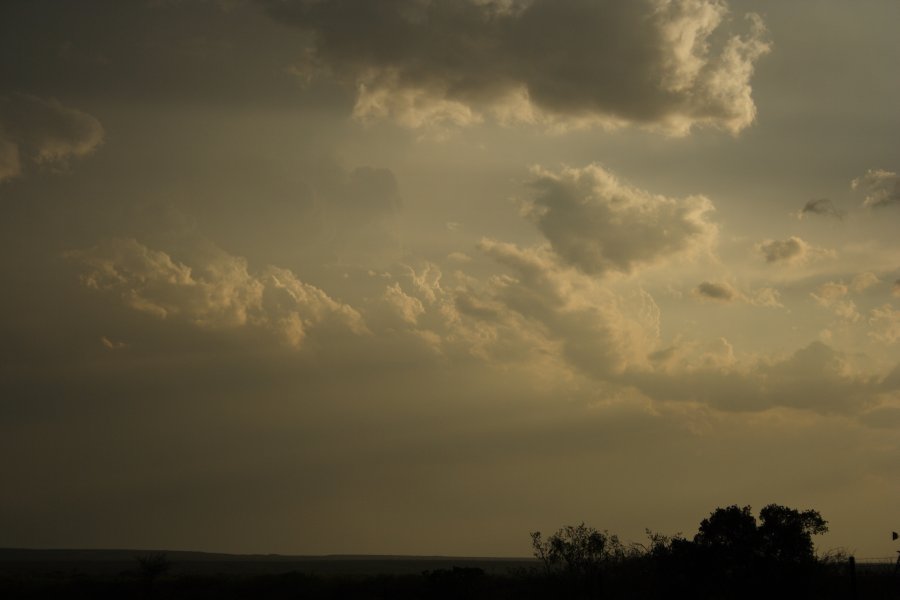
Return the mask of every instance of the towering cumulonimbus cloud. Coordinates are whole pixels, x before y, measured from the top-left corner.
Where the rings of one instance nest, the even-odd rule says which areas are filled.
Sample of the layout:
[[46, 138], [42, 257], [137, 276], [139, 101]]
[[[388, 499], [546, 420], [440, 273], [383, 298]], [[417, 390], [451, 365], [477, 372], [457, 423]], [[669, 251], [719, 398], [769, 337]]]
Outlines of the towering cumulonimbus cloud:
[[67, 160], [86, 156], [95, 150], [103, 141], [104, 129], [96, 118], [79, 110], [65, 106], [55, 99], [46, 99], [35, 96], [17, 93], [0, 97], [0, 181], [11, 179], [21, 175], [27, 164], [40, 165], [44, 164], [55, 165], [65, 164]]
[[465, 125], [481, 121], [487, 113], [503, 121], [541, 122], [564, 127], [595, 123], [608, 125], [637, 124], [683, 134], [696, 125], [711, 125], [737, 133], [752, 123], [756, 113], [750, 82], [757, 59], [771, 49], [761, 18], [748, 13], [743, 33], [734, 33], [727, 5], [723, 0], [591, 0], [288, 0], [259, 0], [275, 19], [297, 26], [311, 37], [308, 52], [294, 69], [309, 78], [324, 74], [357, 86], [357, 117], [391, 117], [408, 126]]

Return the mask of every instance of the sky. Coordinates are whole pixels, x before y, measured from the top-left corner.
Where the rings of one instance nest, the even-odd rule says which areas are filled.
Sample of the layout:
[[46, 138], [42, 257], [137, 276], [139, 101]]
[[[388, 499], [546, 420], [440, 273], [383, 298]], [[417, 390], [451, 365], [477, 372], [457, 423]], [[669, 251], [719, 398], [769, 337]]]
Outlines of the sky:
[[819, 551], [841, 548], [861, 558], [894, 556], [900, 517], [900, 84], [896, 0], [382, 0], [8, 0], [0, 4], [0, 462], [0, 547], [184, 549], [228, 552], [527, 556], [531, 533], [583, 522], [639, 543], [649, 530], [691, 536], [702, 519], [718, 506], [779, 504], [821, 512], [831, 531], [817, 540]]

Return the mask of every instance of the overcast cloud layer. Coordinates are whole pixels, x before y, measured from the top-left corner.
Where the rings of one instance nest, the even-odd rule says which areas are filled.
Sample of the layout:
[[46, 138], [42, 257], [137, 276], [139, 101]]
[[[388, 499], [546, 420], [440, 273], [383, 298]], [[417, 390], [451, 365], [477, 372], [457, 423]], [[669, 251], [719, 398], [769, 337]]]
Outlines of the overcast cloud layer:
[[0, 456], [0, 473], [10, 493], [0, 495], [0, 547], [109, 547], [291, 553], [528, 555], [528, 532], [584, 521], [638, 542], [645, 531], [689, 532], [716, 506], [779, 503], [820, 510], [832, 527], [819, 548], [844, 547], [859, 557], [893, 556], [889, 532], [900, 495], [900, 293], [898, 101], [897, 2], [652, 0], [629, 2], [562, 0], [258, 0], [145, 2], [14, 0], [0, 4], [0, 51], [17, 59], [0, 63], [0, 274], [7, 293], [0, 295]]

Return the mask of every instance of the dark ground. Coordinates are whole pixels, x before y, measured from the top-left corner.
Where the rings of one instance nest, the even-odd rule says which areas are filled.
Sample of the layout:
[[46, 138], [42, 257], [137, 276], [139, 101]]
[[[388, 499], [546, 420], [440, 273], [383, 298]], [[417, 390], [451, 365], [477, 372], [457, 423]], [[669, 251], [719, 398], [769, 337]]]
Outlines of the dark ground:
[[[651, 562], [634, 561], [616, 567], [589, 581], [559, 573], [547, 574], [537, 560], [506, 558], [350, 556], [301, 557], [273, 555], [233, 555], [190, 552], [155, 552], [128, 550], [38, 550], [0, 549], [0, 599], [64, 598], [255, 599], [359, 599], [528, 598], [808, 598], [900, 599], [900, 582], [893, 574], [893, 565], [857, 564], [854, 592], [847, 564], [830, 564], [800, 577], [782, 581], [757, 579], [735, 583], [719, 575], [687, 577], [657, 570]], [[162, 571], [154, 573], [146, 561], [154, 558], [162, 560]]]

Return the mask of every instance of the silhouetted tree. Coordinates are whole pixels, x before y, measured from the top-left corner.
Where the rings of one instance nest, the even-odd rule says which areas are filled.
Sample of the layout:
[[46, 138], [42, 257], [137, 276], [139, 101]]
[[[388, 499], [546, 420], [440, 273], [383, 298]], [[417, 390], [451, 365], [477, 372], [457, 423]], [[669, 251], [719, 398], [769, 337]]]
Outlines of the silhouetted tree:
[[815, 556], [813, 547], [812, 536], [828, 532], [827, 523], [816, 510], [800, 511], [771, 503], [760, 511], [759, 541], [761, 553], [767, 557], [779, 562], [808, 562], [814, 560]]
[[702, 521], [692, 540], [679, 535], [667, 536], [647, 530], [647, 543], [631, 545], [627, 551], [616, 536], [582, 525], [562, 528], [544, 541], [538, 531], [531, 534], [534, 554], [546, 566], [548, 593], [560, 598], [590, 598], [621, 593], [632, 594], [636, 597], [757, 598], [773, 595], [780, 597], [817, 597], [812, 591], [817, 576], [825, 572], [826, 565], [815, 557], [812, 536], [827, 532], [827, 523], [816, 510], [798, 510], [770, 503], [755, 517], [749, 506], [732, 505], [715, 509]]
[[557, 586], [549, 592], [557, 597], [567, 598], [597, 597], [603, 588], [604, 572], [611, 563], [620, 563], [625, 555], [625, 550], [618, 537], [605, 531], [599, 531], [582, 523], [576, 526], [565, 526], [543, 541], [540, 531], [531, 533], [534, 555], [544, 563], [549, 580]]
[[602, 564], [624, 556], [624, 549], [617, 536], [596, 530], [582, 523], [576, 526], [567, 526], [560, 529], [543, 542], [540, 532], [531, 532], [534, 555], [543, 562], [548, 571], [559, 569], [573, 572], [586, 573], [598, 570]]
[[152, 587], [156, 580], [167, 573], [170, 569], [172, 564], [168, 559], [165, 553], [153, 553], [145, 556], [135, 557], [139, 564], [139, 569], [138, 576], [148, 587]]
[[749, 506], [740, 508], [736, 505], [732, 505], [725, 508], [718, 508], [711, 513], [709, 517], [702, 520], [698, 532], [694, 538], [694, 542], [701, 546], [713, 548], [718, 551], [729, 554], [740, 555], [753, 552], [758, 545], [758, 533], [756, 520]]
[[815, 559], [812, 536], [827, 532], [827, 523], [815, 509], [802, 511], [775, 504], [769, 504], [760, 511], [760, 522], [758, 526], [749, 506], [741, 508], [735, 505], [724, 508], [718, 508], [707, 518], [702, 521], [694, 540], [699, 546], [709, 548], [735, 559], [750, 560], [753, 556], [781, 562], [803, 562]]

